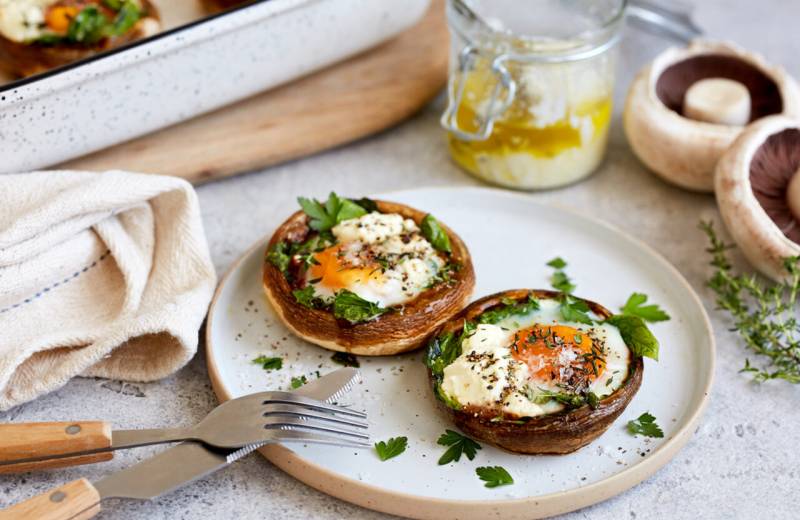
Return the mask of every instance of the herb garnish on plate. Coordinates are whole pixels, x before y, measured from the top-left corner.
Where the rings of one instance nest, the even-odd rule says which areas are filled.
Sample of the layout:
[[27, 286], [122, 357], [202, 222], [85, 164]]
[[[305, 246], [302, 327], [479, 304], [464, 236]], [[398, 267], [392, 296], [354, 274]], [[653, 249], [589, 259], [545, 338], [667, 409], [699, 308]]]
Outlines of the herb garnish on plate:
[[385, 461], [401, 454], [406, 450], [408, 439], [404, 436], [387, 439], [387, 441], [381, 441], [374, 444], [375, 450], [381, 461]]
[[444, 465], [454, 461], [459, 462], [462, 452], [469, 460], [473, 460], [478, 450], [483, 447], [472, 439], [452, 430], [447, 429], [445, 433], [441, 435], [437, 441], [438, 445], [449, 446], [449, 447], [438, 461], [438, 465]]
[[476, 468], [476, 473], [480, 479], [485, 482], [485, 487], [490, 488], [494, 488], [500, 486], [513, 484], [514, 480], [513, 479], [506, 469], [500, 466], [495, 466], [491, 467], [487, 466], [485, 467], [480, 467]]
[[267, 370], [278, 370], [282, 368], [283, 364], [283, 359], [279, 357], [272, 357], [261, 355], [252, 360], [252, 363], [256, 364], [261, 365], [262, 369]]
[[662, 430], [656, 422], [656, 418], [648, 412], [645, 412], [635, 420], [632, 420], [627, 423], [627, 430], [634, 435], [641, 435], [654, 438], [663, 438], [664, 434]]

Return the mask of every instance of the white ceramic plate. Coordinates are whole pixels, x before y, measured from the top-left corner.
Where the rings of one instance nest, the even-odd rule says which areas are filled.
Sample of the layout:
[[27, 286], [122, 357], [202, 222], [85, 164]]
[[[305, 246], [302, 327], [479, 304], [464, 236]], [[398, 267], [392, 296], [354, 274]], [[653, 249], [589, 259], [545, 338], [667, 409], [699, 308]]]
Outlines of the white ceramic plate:
[[[444, 450], [435, 440], [451, 425], [436, 405], [419, 352], [386, 358], [360, 358], [364, 381], [346, 400], [368, 411], [374, 441], [402, 435], [410, 439], [407, 452], [384, 463], [371, 451], [312, 446], [272, 446], [262, 450], [266, 457], [296, 478], [339, 498], [388, 513], [421, 518], [484, 518], [496, 514], [508, 518], [534, 518], [574, 510], [613, 496], [645, 479], [665, 463], [688, 441], [704, 408], [712, 380], [714, 356], [713, 338], [705, 311], [689, 285], [672, 266], [646, 246], [607, 225], [559, 208], [537, 204], [524, 196], [496, 190], [463, 188], [414, 190], [375, 197], [401, 202], [430, 212], [455, 230], [470, 248], [476, 272], [475, 298], [508, 288], [547, 288], [551, 271], [544, 263], [558, 255], [569, 261], [568, 272], [578, 285], [576, 293], [617, 310], [633, 290], [645, 293], [667, 310], [673, 319], [651, 326], [661, 343], [660, 361], [647, 360], [642, 387], [622, 416], [603, 436], [578, 452], [564, 456], [519, 456], [485, 445], [476, 458], [438, 467], [437, 460]], [[255, 391], [289, 387], [291, 378], [335, 369], [330, 352], [290, 336], [262, 295], [261, 271], [266, 238], [250, 250], [232, 268], [219, 287], [210, 312], [207, 330], [208, 362], [213, 385], [221, 401]], [[666, 435], [662, 440], [628, 435], [624, 425], [647, 410], [656, 416]], [[476, 477], [475, 467], [501, 464], [516, 480], [513, 485], [489, 489]], [[261, 353], [285, 358], [283, 370], [267, 372], [250, 361]]]

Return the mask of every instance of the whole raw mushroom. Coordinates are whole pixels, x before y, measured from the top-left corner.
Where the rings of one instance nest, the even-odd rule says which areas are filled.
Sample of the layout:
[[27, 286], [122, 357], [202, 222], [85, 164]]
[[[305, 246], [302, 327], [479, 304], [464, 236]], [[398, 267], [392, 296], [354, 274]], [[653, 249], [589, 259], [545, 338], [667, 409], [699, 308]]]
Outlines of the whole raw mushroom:
[[800, 154], [800, 121], [780, 116], [772, 116], [752, 124], [739, 137], [719, 161], [715, 175], [715, 187], [718, 204], [727, 229], [751, 264], [764, 274], [776, 280], [785, 279], [788, 273], [784, 263], [786, 258], [800, 255]]
[[660, 55], [636, 77], [629, 91], [624, 112], [625, 132], [634, 152], [647, 167], [668, 181], [687, 189], [710, 192], [714, 187], [714, 170], [719, 159], [748, 123], [776, 114], [800, 116], [800, 90], [795, 81], [780, 68], [769, 65], [763, 58], [731, 44], [697, 40], [686, 48], [671, 48]]

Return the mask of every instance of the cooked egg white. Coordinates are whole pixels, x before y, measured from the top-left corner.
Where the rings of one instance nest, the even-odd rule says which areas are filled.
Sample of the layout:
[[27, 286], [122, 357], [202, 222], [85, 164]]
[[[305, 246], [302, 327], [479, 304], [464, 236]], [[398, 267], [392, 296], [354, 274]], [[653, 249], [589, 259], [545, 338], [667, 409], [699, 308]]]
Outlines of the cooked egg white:
[[41, 36], [45, 23], [45, 9], [56, 2], [56, 0], [0, 0], [0, 34], [11, 40], [18, 42], [23, 42], [35, 39]]
[[564, 405], [543, 395], [546, 392], [564, 392], [577, 383], [602, 398], [611, 394], [620, 387], [628, 375], [631, 354], [616, 327], [604, 323], [589, 325], [564, 321], [560, 318], [559, 303], [554, 300], [539, 300], [540, 308], [524, 316], [512, 316], [497, 324], [480, 324], [474, 333], [462, 340], [462, 354], [445, 368], [441, 385], [443, 391], [462, 405], [494, 408], [504, 413], [522, 417], [534, 417], [564, 410]]
[[339, 290], [348, 289], [364, 299], [385, 307], [402, 304], [413, 299], [426, 289], [445, 264], [443, 259], [420, 233], [418, 226], [410, 219], [404, 219], [401, 215], [372, 212], [359, 218], [347, 220], [331, 229], [338, 243], [314, 255], [317, 265], [313, 265], [306, 271], [306, 282], [312, 285], [317, 296], [330, 301]]
[[[71, 18], [78, 11], [80, 6], [67, 5], [63, 7], [61, 15], [48, 19], [48, 8], [56, 4], [58, 0], [0, 0], [0, 34], [10, 40], [23, 43], [38, 39], [47, 33], [65, 34]], [[147, 31], [152, 30], [155, 20], [149, 20], [145, 29]], [[133, 0], [137, 6], [141, 7], [140, 0]], [[96, 4], [102, 3], [98, 0]]]

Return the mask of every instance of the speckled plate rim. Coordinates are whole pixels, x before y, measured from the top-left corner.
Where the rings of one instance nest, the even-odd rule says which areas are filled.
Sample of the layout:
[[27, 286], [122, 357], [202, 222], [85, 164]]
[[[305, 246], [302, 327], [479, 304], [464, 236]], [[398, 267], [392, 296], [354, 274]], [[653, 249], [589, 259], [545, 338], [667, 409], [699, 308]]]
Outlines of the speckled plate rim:
[[[655, 262], [680, 282], [700, 312], [709, 351], [709, 363], [703, 378], [706, 384], [699, 390], [702, 394], [690, 416], [673, 436], [641, 462], [603, 480], [583, 487], [539, 496], [515, 499], [471, 501], [440, 499], [390, 491], [358, 480], [347, 478], [302, 458], [288, 448], [278, 445], [271, 445], [258, 450], [265, 458], [285, 472], [304, 483], [322, 492], [340, 499], [369, 509], [400, 516], [424, 520], [469, 519], [481, 520], [492, 517], [507, 519], [526, 519], [543, 518], [577, 510], [608, 499], [625, 491], [645, 480], [670, 461], [690, 439], [708, 403], [715, 369], [716, 349], [712, 326], [699, 296], [676, 268], [650, 246], [610, 224], [558, 205], [551, 205], [582, 219], [590, 221], [619, 236], [652, 257]], [[222, 278], [214, 294], [209, 310], [205, 333], [207, 366], [212, 387], [221, 403], [232, 398], [232, 394], [223, 385], [211, 346], [214, 313], [222, 291], [230, 277], [251, 254], [266, 246], [272, 232], [258, 241], [234, 261]], [[395, 191], [378, 194], [374, 197], [390, 200], [394, 196], [402, 196], [421, 191], [469, 191], [485, 193], [487, 197], [503, 197], [533, 205], [547, 206], [523, 194], [482, 187], [425, 187], [416, 189]]]

